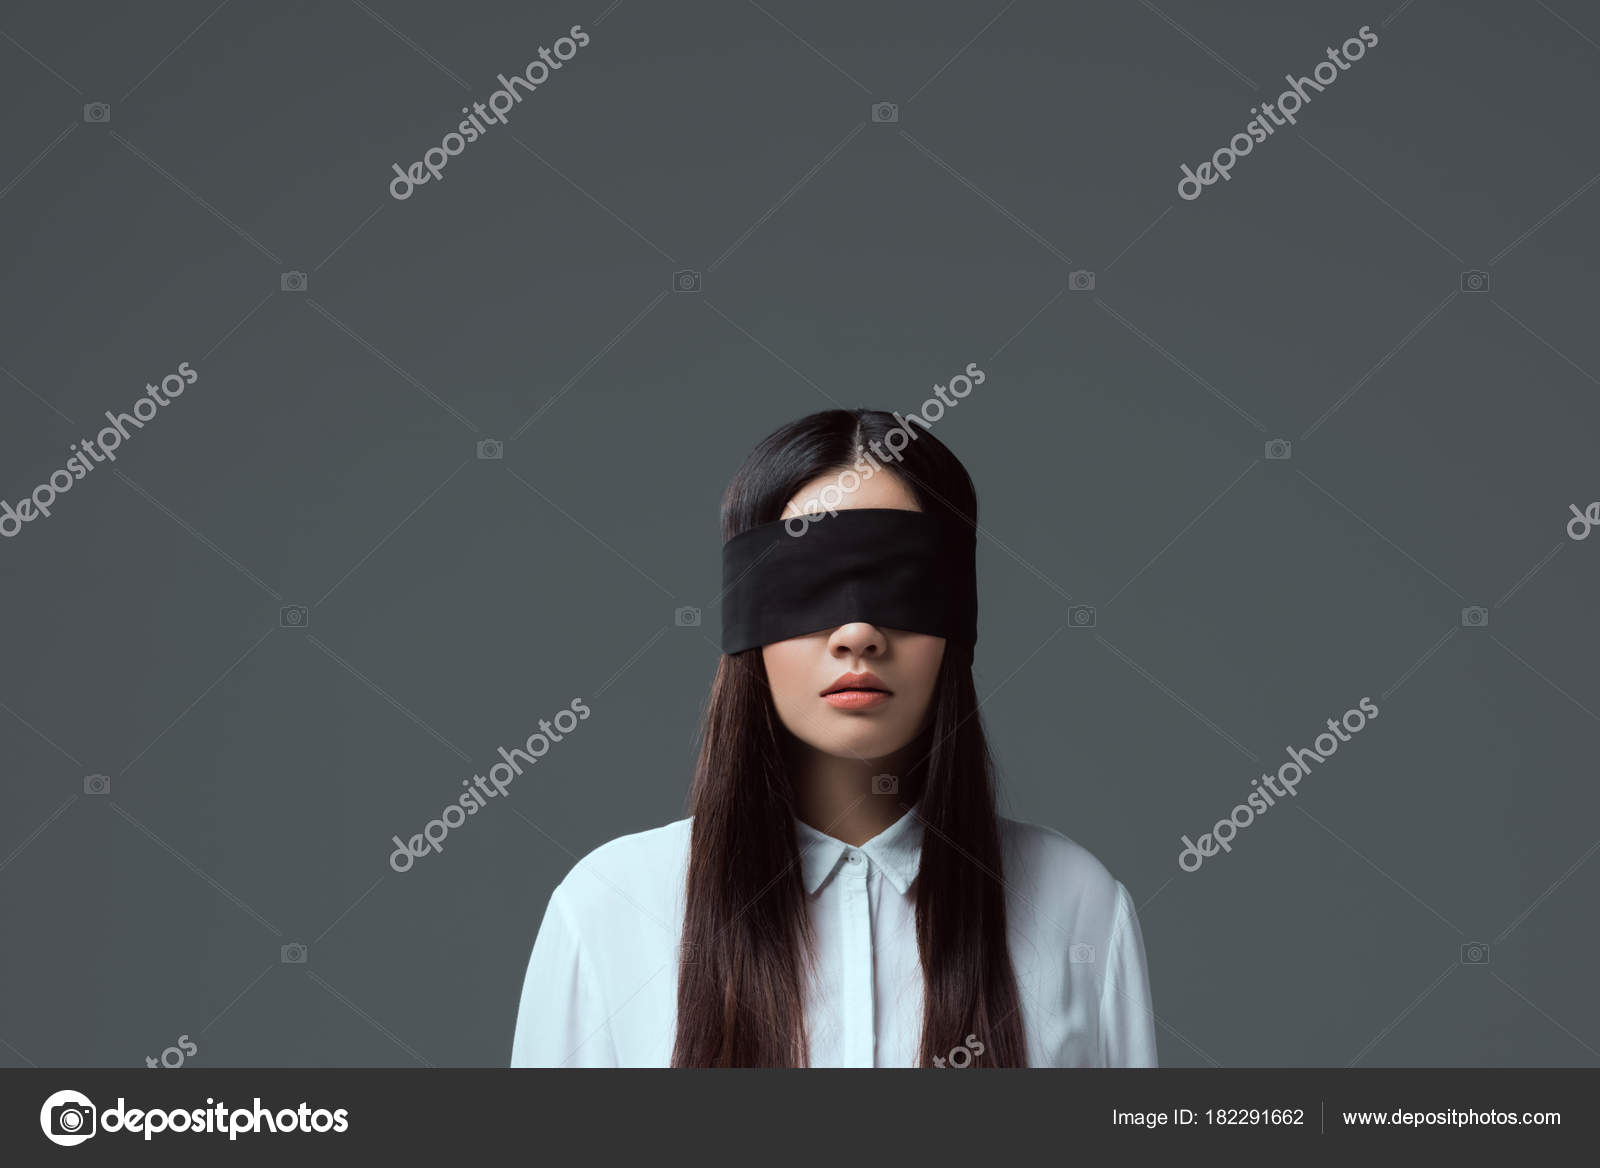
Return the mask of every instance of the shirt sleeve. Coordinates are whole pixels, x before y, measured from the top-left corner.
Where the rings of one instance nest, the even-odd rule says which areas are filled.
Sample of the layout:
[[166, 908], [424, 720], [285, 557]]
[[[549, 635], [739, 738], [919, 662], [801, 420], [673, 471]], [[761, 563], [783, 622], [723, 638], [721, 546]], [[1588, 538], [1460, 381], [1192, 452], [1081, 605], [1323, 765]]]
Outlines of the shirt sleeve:
[[609, 1067], [618, 1065], [607, 1010], [579, 934], [570, 916], [561, 885], [552, 892], [529, 959], [516, 1018], [510, 1066], [515, 1067]]
[[1117, 885], [1117, 903], [1100, 1001], [1100, 1028], [1103, 1065], [1110, 1067], [1157, 1067], [1157, 1045], [1148, 974], [1142, 935], [1131, 896], [1119, 881]]

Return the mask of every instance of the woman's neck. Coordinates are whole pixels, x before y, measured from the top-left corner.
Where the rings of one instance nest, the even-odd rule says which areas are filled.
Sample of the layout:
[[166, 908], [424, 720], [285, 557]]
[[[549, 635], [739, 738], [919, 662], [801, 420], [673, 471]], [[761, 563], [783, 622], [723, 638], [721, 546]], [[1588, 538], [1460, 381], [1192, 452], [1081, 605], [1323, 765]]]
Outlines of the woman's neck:
[[[836, 757], [797, 743], [791, 771], [795, 776], [796, 817], [813, 828], [853, 846], [860, 846], [896, 822], [906, 811], [914, 795], [907, 773], [910, 764], [919, 757], [911, 746], [884, 758], [869, 760]], [[885, 776], [876, 785], [873, 779]]]

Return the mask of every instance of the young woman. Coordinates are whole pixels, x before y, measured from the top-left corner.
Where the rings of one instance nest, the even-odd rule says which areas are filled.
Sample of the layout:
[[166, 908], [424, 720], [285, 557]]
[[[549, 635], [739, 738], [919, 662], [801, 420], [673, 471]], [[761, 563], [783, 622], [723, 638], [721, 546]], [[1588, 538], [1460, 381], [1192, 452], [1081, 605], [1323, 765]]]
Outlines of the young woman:
[[976, 632], [976, 494], [964, 466], [930, 433], [877, 410], [811, 414], [772, 433], [750, 455], [723, 497], [723, 655], [713, 682], [689, 804], [691, 817], [608, 842], [579, 861], [552, 893], [527, 968], [513, 1040], [512, 1066], [1155, 1066], [1156, 1046], [1142, 936], [1129, 893], [1086, 849], [1053, 830], [1001, 817], [970, 667]]

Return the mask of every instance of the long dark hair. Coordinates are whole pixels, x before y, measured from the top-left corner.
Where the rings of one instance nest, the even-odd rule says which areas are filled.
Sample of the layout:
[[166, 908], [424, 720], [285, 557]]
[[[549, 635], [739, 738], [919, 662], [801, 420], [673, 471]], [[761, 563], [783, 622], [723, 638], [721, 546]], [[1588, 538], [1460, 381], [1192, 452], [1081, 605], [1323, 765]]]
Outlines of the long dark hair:
[[[692, 821], [673, 1066], [806, 1066], [809, 1060], [804, 1010], [814, 951], [794, 824], [796, 802], [786, 736], [775, 711], [760, 648], [721, 657], [703, 721], [701, 746], [689, 799]], [[914, 910], [926, 1001], [918, 1062], [926, 1067], [975, 1034], [984, 1047], [974, 1066], [1025, 1066], [1026, 1058], [1018, 989], [1008, 947], [1000, 836], [995, 800], [993, 761], [984, 737], [970, 664], [948, 645], [935, 685], [930, 721], [914, 743], [912, 773], [899, 776], [901, 800], [921, 819], [924, 831]], [[829, 410], [798, 419], [763, 439], [738, 471], [722, 499], [722, 539], [780, 517], [788, 499], [819, 475], [854, 467], [873, 441], [890, 451], [885, 439], [901, 425], [893, 415], [877, 410]], [[895, 461], [882, 464], [909, 486], [922, 510], [942, 512], [970, 526], [977, 523], [976, 493], [966, 469], [948, 448], [920, 427]]]

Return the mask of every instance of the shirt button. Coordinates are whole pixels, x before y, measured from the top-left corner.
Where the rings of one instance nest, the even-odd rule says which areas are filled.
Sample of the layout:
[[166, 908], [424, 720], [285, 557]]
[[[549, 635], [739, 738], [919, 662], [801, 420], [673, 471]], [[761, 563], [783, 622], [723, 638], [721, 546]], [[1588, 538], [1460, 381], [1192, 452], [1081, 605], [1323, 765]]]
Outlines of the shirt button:
[[853, 864], [859, 864], [861, 861], [861, 857], [859, 853], [852, 852], [847, 854], [847, 861]]

